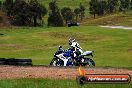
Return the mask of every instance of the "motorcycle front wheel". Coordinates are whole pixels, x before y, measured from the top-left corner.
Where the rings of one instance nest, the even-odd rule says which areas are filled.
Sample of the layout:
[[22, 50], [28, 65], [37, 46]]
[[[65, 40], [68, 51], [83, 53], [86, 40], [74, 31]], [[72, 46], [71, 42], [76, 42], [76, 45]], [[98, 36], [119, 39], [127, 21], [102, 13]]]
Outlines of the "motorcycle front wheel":
[[63, 62], [59, 59], [55, 57], [54, 57], [50, 63], [50, 66], [63, 66]]

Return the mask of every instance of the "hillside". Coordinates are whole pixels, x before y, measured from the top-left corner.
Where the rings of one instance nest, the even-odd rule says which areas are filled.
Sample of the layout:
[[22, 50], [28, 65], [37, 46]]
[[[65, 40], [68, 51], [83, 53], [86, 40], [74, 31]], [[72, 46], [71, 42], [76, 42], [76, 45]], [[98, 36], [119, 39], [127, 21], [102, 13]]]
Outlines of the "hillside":
[[[86, 8], [85, 13], [85, 18], [81, 21], [81, 25], [85, 25], [83, 26], [90, 25], [95, 25], [93, 26], [98, 25], [111, 25], [126, 26], [131, 26], [132, 24], [132, 11], [128, 11], [125, 13], [121, 13], [123, 12], [119, 13], [120, 12], [116, 13], [112, 14], [108, 14], [104, 16], [99, 16], [95, 18], [97, 19], [95, 19], [91, 16], [89, 14], [89, 5], [88, 1], [90, 0], [81, 0], [83, 1], [77, 0], [62, 0], [64, 1], [60, 0], [57, 0], [57, 4], [60, 9], [64, 7], [68, 7], [72, 8], [73, 11], [75, 8], [79, 7], [80, 3], [82, 3], [85, 7]], [[38, 0], [41, 4], [45, 5], [48, 10], [48, 5], [50, 1], [51, 3], [51, 0]], [[2, 16], [4, 19], [3, 23], [1, 22], [2, 24], [0, 25], [9, 25], [9, 23], [7, 18], [4, 14], [3, 16], [3, 13], [1, 14], [1, 11], [0, 13], [1, 15], [0, 16], [2, 15]], [[43, 18], [46, 24], [47, 24], [47, 22], [48, 14]], [[5, 0], [0, 0], [3, 1]]]
[[112, 25], [110, 26], [114, 25], [118, 26], [116, 25], [121, 26], [132, 26], [132, 11], [129, 11], [125, 13], [120, 13], [112, 14], [100, 17], [98, 17], [95, 19], [91, 17], [86, 17], [81, 23], [81, 24], [86, 26], [87, 24], [87, 26], [90, 25]]
[[[56, 0], [57, 2], [57, 4], [60, 9], [64, 7], [69, 7], [73, 10], [78, 7], [79, 7], [80, 3], [85, 6], [86, 12], [85, 10], [86, 15], [89, 15], [89, 0]], [[38, 0], [39, 2], [45, 6], [46, 6], [47, 10], [48, 8], [49, 2], [53, 1], [51, 0]], [[1, 1], [6, 1], [4, 0], [0, 0]], [[27, 1], [29, 0], [24, 0]]]

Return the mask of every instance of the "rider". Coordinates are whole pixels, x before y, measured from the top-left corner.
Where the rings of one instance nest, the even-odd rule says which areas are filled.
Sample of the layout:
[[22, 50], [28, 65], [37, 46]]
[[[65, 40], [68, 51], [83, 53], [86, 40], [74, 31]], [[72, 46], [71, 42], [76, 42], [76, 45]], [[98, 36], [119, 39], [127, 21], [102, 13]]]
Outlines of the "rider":
[[59, 46], [59, 48], [55, 55], [60, 54], [64, 52], [64, 48], [63, 50], [62, 46]]
[[59, 46], [59, 51], [60, 51], [64, 52], [64, 48], [63, 50], [62, 46]]
[[69, 41], [70, 48], [74, 49], [72, 50], [75, 51], [79, 50], [81, 54], [83, 53], [82, 49], [78, 43], [79, 42], [76, 42], [74, 38], [70, 38]]
[[83, 53], [82, 49], [78, 43], [79, 42], [76, 42], [74, 38], [70, 38], [69, 40], [69, 44], [70, 48], [73, 52], [73, 58], [75, 61], [74, 65], [75, 63], [77, 66], [78, 62], [80, 62], [81, 58], [82, 57], [80, 57], [82, 53], [83, 55]]

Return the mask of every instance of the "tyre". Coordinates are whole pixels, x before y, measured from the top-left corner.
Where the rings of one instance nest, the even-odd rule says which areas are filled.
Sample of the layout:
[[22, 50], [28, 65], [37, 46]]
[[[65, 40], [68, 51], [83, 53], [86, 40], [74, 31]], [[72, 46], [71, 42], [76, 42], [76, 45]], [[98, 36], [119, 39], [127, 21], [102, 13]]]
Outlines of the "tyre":
[[18, 63], [17, 59], [13, 58], [9, 58], [5, 60], [5, 65], [17, 65], [17, 61]]
[[95, 66], [95, 62], [90, 58], [85, 58], [85, 62], [86, 64], [84, 65]]
[[20, 59], [10, 58], [5, 60], [5, 65], [22, 65], [23, 66], [32, 65], [32, 60], [30, 59]]
[[95, 62], [91, 59], [90, 60], [90, 64], [93, 66], [95, 66]]
[[54, 57], [51, 62], [50, 65], [53, 66], [63, 66], [64, 65], [63, 61], [55, 57]]
[[0, 65], [5, 65], [5, 58], [0, 58]]
[[27, 66], [28, 65], [32, 65], [32, 60], [30, 59], [17, 59], [18, 63], [17, 61], [17, 65], [22, 65]]
[[53, 58], [51, 62], [50, 63], [51, 66], [56, 66], [57, 61]]

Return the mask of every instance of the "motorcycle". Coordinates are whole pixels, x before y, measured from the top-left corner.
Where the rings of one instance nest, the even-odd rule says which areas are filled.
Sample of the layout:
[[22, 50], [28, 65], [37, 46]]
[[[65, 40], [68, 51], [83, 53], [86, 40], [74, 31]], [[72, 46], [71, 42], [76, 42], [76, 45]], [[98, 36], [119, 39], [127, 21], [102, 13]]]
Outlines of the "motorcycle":
[[[76, 52], [73, 52], [73, 51], [69, 49], [65, 51], [58, 51], [54, 54], [54, 58], [52, 60], [50, 64], [52, 66], [81, 66], [79, 65], [86, 66], [95, 66], [95, 61], [94, 63], [93, 59], [86, 57], [91, 55], [93, 58], [93, 55], [94, 51], [87, 51], [82, 53], [78, 55], [77, 56]], [[83, 51], [81, 49], [78, 51]]]
[[95, 66], [95, 61], [94, 63], [93, 59], [86, 57], [91, 55], [93, 58], [93, 55], [94, 51], [87, 51], [83, 52], [82, 48], [80, 46], [75, 40], [76, 39], [70, 38], [69, 41], [69, 45], [70, 45], [69, 49], [65, 50], [63, 50], [62, 46], [60, 46], [58, 51], [54, 54], [54, 58], [52, 60], [50, 64], [52, 66], [71, 66], [69, 65], [76, 66], [80, 66], [80, 65], [84, 66], [88, 65], [89, 66]]
[[55, 53], [53, 58], [50, 64], [52, 66], [68, 66], [73, 65], [72, 60], [72, 51], [71, 50], [67, 50], [63, 52], [58, 51]]

